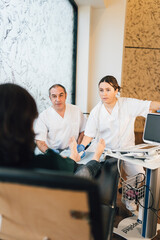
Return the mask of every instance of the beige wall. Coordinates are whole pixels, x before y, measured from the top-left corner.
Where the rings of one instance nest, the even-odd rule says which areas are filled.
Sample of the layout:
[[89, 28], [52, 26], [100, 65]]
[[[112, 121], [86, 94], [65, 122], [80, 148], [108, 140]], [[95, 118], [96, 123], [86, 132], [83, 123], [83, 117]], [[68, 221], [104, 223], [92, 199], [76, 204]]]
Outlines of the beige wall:
[[[90, 111], [98, 102], [99, 100], [97, 84], [102, 77], [108, 74], [114, 75], [117, 79], [120, 84], [121, 82], [122, 60], [124, 28], [125, 14], [126, 0], [108, 0], [107, 8], [94, 8], [91, 6], [79, 6], [79, 13], [78, 37], [77, 70], [77, 82], [76, 101], [77, 105], [79, 105], [83, 112]], [[82, 25], [82, 19], [86, 18], [87, 19]]]

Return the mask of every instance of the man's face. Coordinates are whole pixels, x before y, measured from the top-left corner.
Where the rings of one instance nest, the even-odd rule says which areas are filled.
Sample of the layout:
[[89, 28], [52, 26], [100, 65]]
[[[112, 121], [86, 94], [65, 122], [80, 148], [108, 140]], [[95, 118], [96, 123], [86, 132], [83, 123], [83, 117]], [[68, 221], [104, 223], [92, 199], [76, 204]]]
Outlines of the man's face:
[[65, 93], [63, 88], [58, 86], [59, 87], [52, 88], [50, 91], [50, 99], [52, 103], [53, 108], [57, 111], [60, 111], [65, 110], [65, 102], [67, 97], [67, 93]]

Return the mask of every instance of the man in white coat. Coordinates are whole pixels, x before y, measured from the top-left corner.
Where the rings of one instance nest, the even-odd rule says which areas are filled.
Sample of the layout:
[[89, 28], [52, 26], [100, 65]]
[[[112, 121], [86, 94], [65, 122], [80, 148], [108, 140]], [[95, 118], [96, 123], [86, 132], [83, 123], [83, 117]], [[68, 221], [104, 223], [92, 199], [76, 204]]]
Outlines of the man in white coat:
[[66, 103], [67, 93], [65, 87], [59, 84], [55, 84], [49, 88], [49, 96], [52, 103], [52, 106], [49, 107], [40, 114], [35, 125], [35, 132], [36, 136], [35, 137], [37, 146], [41, 152], [45, 153], [47, 149], [50, 148], [53, 150], [63, 150], [69, 147], [69, 139], [74, 136], [79, 145], [83, 137], [85, 128], [86, 120], [83, 114], [80, 109], [76, 106], [71, 104]]

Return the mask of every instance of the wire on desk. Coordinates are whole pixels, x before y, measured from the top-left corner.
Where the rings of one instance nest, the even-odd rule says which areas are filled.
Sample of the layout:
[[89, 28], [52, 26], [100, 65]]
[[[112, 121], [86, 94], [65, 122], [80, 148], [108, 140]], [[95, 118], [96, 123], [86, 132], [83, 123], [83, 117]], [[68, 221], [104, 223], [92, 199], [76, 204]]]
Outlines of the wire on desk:
[[122, 177], [121, 175], [120, 166], [120, 159], [118, 159], [117, 163], [118, 173], [119, 171], [120, 180], [125, 181]]
[[[119, 174], [120, 178], [123, 182], [125, 181], [123, 177], [121, 176], [120, 163], [120, 159], [118, 159], [117, 164]], [[139, 181], [136, 181], [136, 184], [139, 184], [144, 182], [145, 178], [145, 174], [141, 173], [138, 173], [137, 176], [140, 175], [144, 176], [143, 177], [143, 179]], [[131, 188], [132, 188], [134, 187], [129, 184], [126, 184]]]
[[147, 207], [143, 206], [139, 200], [139, 198], [137, 201], [140, 205], [141, 207], [148, 210], [148, 209], [152, 209], [152, 207], [154, 203], [154, 199], [153, 194], [151, 190], [147, 185], [143, 185], [143, 187], [148, 188], [152, 198], [152, 201], [149, 207]]
[[160, 210], [160, 209], [157, 210], [153, 208], [151, 208], [151, 209], [155, 215], [156, 215], [158, 219], [160, 219], [160, 215], [158, 215], [158, 213]]
[[[147, 207], [143, 206], [139, 200], [140, 199], [136, 199], [136, 200], [142, 208], [149, 210], [149, 209], [156, 215], [158, 219], [160, 219], [160, 215], [158, 215], [158, 213], [160, 210], [160, 209], [157, 210], [152, 207], [154, 203], [154, 199], [153, 194], [151, 190], [147, 185], [142, 185], [146, 188], [148, 188], [152, 198], [152, 201], [150, 206], [146, 208]], [[118, 159], [117, 164], [119, 174], [120, 178], [120, 179], [123, 183], [125, 181], [124, 179], [121, 175], [120, 164], [120, 159]], [[136, 191], [133, 186], [132, 186], [129, 184], [126, 185], [135, 193], [136, 196]], [[145, 179], [145, 175], [142, 173], [138, 173], [141, 174], [144, 176], [144, 179], [139, 182], [136, 183], [142, 183]]]

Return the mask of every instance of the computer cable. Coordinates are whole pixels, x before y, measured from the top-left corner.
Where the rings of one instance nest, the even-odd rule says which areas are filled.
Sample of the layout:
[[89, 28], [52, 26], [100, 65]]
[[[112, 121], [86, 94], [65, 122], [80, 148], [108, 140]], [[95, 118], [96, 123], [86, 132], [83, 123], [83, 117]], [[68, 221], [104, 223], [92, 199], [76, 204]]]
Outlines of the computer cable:
[[[160, 215], [158, 213], [160, 210], [160, 209], [157, 210], [153, 208], [154, 203], [154, 199], [153, 194], [150, 188], [147, 185], [143, 185], [139, 187], [139, 188], [141, 187], [148, 188], [149, 190], [149, 192], [151, 196], [151, 203], [149, 207], [145, 207], [144, 204], [143, 206], [139, 198], [137, 197], [136, 200], [139, 205], [143, 208], [149, 210], [149, 209], [156, 215], [158, 219], [160, 219]], [[136, 190], [133, 186], [129, 185], [131, 184], [126, 184], [128, 188], [128, 189], [133, 191], [133, 195], [137, 196], [137, 195], [138, 187]], [[117, 164], [119, 174], [120, 178], [121, 181], [124, 182], [125, 182], [124, 178], [121, 176], [120, 163], [120, 159], [118, 159]], [[145, 174], [141, 173], [140, 173], [137, 175], [141, 174], [143, 175], [143, 179], [141, 179], [143, 180], [136, 182], [140, 184], [144, 182], [145, 180]]]

